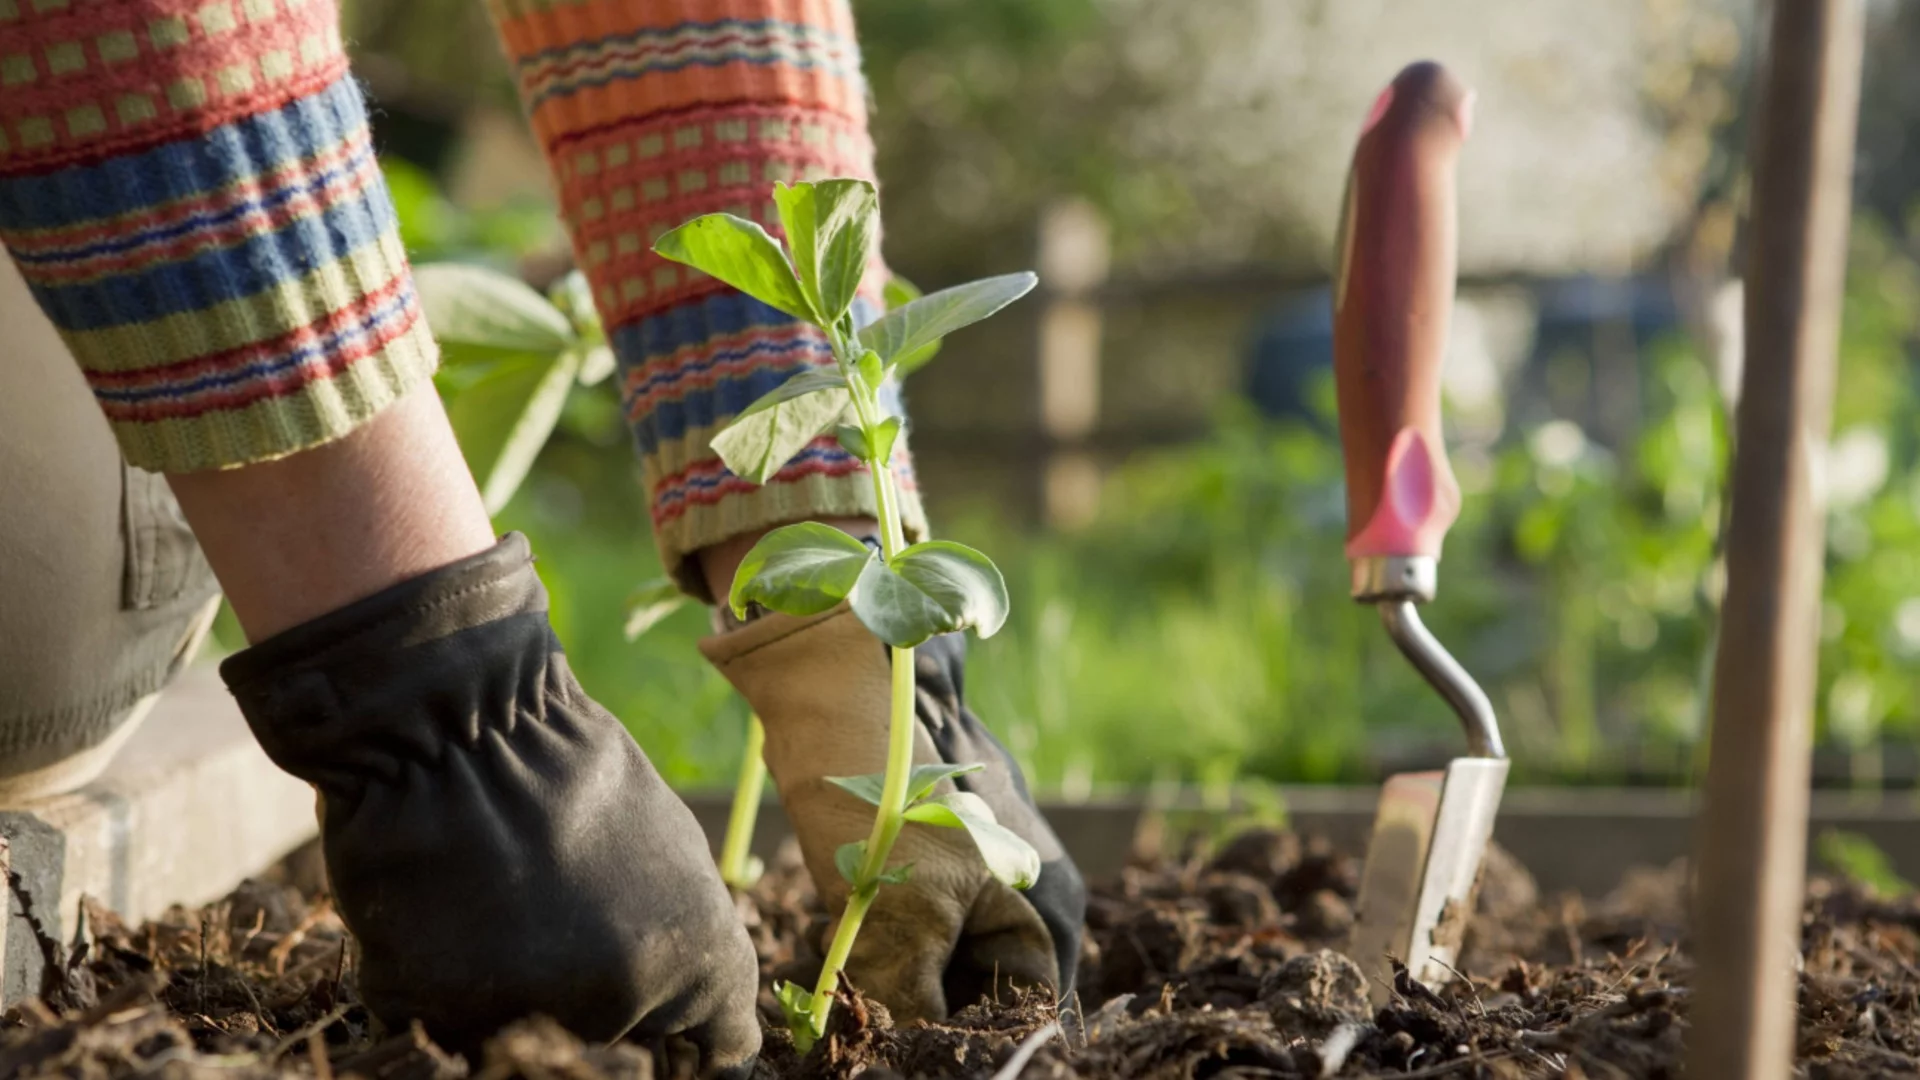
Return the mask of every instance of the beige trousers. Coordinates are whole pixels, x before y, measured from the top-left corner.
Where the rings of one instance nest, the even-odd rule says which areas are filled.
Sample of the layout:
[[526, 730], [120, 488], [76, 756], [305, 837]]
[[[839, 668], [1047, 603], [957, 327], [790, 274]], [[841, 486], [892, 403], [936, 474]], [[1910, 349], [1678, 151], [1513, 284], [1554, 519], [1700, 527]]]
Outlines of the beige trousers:
[[74, 361], [34, 302], [12, 261], [0, 253], [0, 803], [79, 786], [92, 778], [160, 689], [192, 656], [217, 604], [216, 584], [163, 478], [126, 465]]

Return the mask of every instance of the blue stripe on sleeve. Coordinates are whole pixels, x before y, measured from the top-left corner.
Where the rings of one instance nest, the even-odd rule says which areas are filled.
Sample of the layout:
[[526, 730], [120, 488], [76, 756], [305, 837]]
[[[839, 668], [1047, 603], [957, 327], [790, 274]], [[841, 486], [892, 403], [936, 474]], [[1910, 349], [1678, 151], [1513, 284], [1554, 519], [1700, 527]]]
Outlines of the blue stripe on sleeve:
[[375, 186], [317, 215], [302, 216], [274, 231], [256, 235], [239, 244], [87, 284], [33, 288], [50, 321], [65, 330], [84, 331], [148, 322], [188, 311], [203, 310], [225, 302], [260, 294], [379, 241], [381, 235], [395, 227], [396, 216], [384, 188]]
[[116, 157], [96, 165], [63, 169], [45, 174], [0, 179], [0, 228], [9, 231], [66, 227], [117, 216], [216, 191], [334, 147], [365, 126], [365, 107], [359, 90], [350, 78], [343, 77], [322, 90], [277, 110], [237, 120], [196, 139], [185, 139], [143, 152]]

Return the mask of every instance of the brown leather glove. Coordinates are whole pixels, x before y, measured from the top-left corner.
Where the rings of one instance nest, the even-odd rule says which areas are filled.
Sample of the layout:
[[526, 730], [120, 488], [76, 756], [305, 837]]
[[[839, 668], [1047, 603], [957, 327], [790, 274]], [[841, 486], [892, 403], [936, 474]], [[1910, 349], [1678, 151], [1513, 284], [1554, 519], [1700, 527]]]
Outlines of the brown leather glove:
[[[897, 841], [888, 865], [914, 864], [906, 884], [882, 886], [855, 943], [846, 971], [854, 985], [887, 1005], [897, 1019], [937, 1019], [1010, 985], [1047, 986], [1062, 994], [1071, 988], [1086, 902], [1081, 876], [1033, 805], [1017, 765], [963, 702], [964, 637], [950, 633], [916, 649], [917, 763], [981, 763], [988, 768], [942, 784], [938, 791], [969, 790], [985, 799], [1001, 823], [1031, 843], [1041, 855], [1042, 871], [1032, 888], [1018, 892], [992, 877], [965, 831], [908, 823]], [[834, 866], [838, 847], [868, 837], [876, 809], [824, 779], [880, 773], [885, 767], [890, 695], [890, 652], [844, 607], [806, 618], [772, 614], [703, 641], [700, 648], [761, 716], [766, 733], [765, 756], [813, 879], [830, 911], [842, 910], [850, 888]]]
[[514, 533], [491, 549], [271, 638], [225, 661], [221, 670], [261, 744], [275, 763], [320, 790], [324, 856], [341, 915], [361, 944], [360, 990], [370, 1010], [392, 1026], [419, 1019], [437, 1040], [468, 1051], [509, 1021], [540, 1012], [591, 1040], [683, 1033], [705, 1048], [712, 1068], [746, 1072], [760, 1045], [756, 957], [694, 819], [616, 720], [582, 692], [550, 627], [546, 601], [525, 538]]

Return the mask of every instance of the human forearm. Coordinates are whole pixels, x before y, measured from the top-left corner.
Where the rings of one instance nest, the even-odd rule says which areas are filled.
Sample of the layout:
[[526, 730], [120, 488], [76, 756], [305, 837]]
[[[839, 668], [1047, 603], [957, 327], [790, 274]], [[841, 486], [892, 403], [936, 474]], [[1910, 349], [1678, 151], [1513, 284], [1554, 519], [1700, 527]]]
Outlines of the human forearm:
[[169, 475], [169, 481], [250, 641], [254, 642], [487, 548], [495, 541], [491, 526], [436, 395], [426, 386], [346, 437], [309, 451], [243, 468]]

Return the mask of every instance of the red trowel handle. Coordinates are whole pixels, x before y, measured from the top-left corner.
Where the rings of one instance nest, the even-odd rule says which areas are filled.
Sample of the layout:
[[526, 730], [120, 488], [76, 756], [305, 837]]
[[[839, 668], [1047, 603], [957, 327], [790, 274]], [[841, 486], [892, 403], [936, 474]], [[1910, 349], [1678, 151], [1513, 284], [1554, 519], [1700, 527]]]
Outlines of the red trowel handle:
[[1455, 163], [1471, 124], [1472, 92], [1437, 64], [1420, 62], [1404, 69], [1377, 100], [1363, 128], [1348, 181], [1335, 286], [1334, 359], [1348, 498], [1348, 559], [1438, 557], [1445, 532], [1457, 515], [1461, 496], [1445, 456], [1440, 417], [1440, 374], [1455, 286], [1456, 236]]

